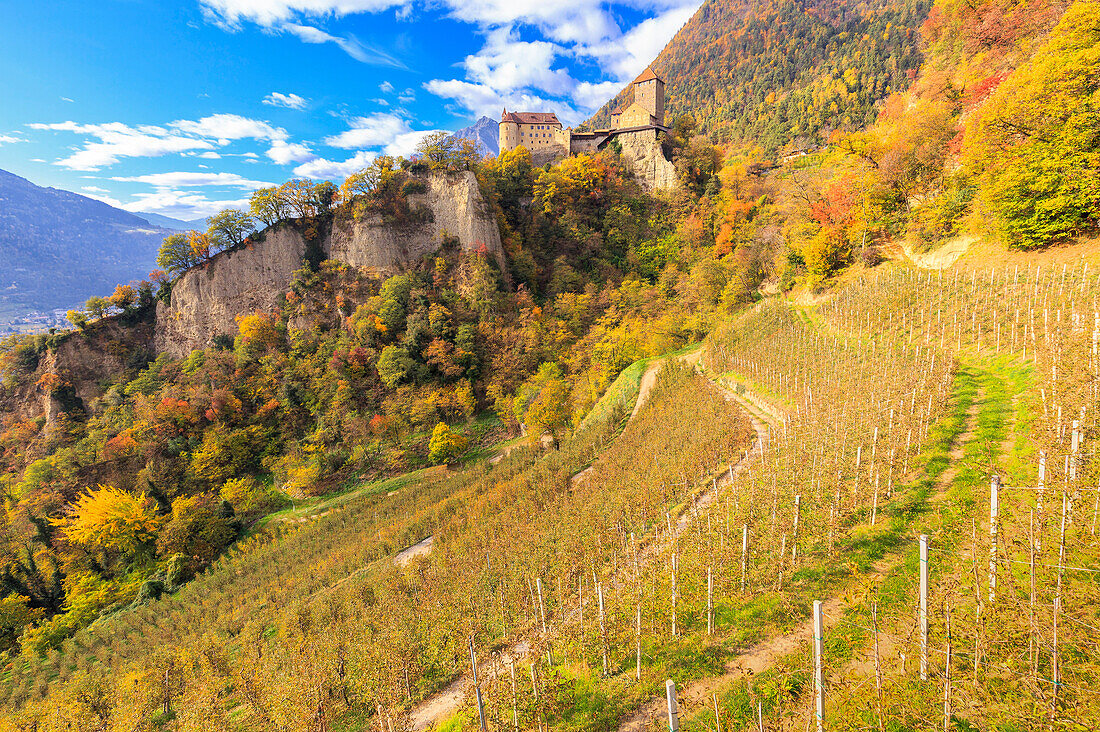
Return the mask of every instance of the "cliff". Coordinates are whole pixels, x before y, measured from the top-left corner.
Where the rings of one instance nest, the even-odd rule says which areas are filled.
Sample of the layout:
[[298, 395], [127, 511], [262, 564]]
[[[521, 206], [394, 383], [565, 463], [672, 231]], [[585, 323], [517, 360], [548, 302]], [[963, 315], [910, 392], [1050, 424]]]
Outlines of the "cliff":
[[[173, 285], [169, 302], [158, 304], [155, 349], [177, 358], [209, 344], [217, 334], [236, 335], [236, 316], [257, 310], [270, 311], [290, 285], [294, 272], [302, 267], [308, 243], [293, 222], [279, 224], [266, 230], [262, 241], [251, 246], [219, 254], [182, 275]], [[483, 199], [473, 173], [434, 173], [422, 179], [427, 190], [407, 196], [411, 211], [425, 211], [418, 223], [401, 224], [387, 223], [372, 215], [359, 219], [338, 217], [318, 231], [318, 244], [325, 257], [380, 275], [392, 274], [439, 248], [445, 235], [455, 237], [465, 252], [484, 248], [504, 268], [503, 251], [496, 222]]]
[[644, 188], [649, 191], [658, 190], [670, 190], [676, 187], [678, 182], [675, 166], [665, 157], [657, 132], [652, 129], [644, 129], [639, 131], [619, 133], [613, 138], [620, 143], [622, 157], [631, 167]]
[[[6, 388], [0, 387], [0, 414], [17, 421], [40, 421], [45, 436], [49, 436], [63, 413], [76, 420], [94, 412], [98, 401], [103, 397], [105, 385], [115, 382], [125, 373], [131, 379], [152, 358], [153, 338], [152, 311], [128, 316], [106, 318], [89, 324], [85, 330], [47, 337], [37, 354], [34, 368], [16, 376]], [[35, 450], [43, 446], [36, 443]]]

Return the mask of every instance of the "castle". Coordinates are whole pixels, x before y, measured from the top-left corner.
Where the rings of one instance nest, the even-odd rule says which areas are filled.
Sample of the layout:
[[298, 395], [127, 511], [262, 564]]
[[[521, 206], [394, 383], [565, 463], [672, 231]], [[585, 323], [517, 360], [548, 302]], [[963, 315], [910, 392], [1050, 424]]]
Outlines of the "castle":
[[540, 165], [573, 154], [597, 152], [616, 139], [625, 159], [629, 160], [636, 173], [649, 188], [666, 189], [675, 186], [675, 172], [671, 162], [665, 158], [659, 142], [661, 133], [667, 132], [664, 122], [665, 108], [665, 82], [648, 66], [632, 83], [633, 102], [611, 112], [611, 128], [583, 131], [564, 128], [554, 112], [503, 112], [499, 125], [500, 151], [504, 152], [522, 146], [531, 152], [533, 160]]

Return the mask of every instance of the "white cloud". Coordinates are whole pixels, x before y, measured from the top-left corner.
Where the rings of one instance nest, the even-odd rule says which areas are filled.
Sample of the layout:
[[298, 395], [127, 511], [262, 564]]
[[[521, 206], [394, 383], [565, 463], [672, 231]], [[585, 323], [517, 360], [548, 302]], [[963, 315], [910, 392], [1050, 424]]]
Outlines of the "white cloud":
[[283, 140], [287, 138], [286, 130], [272, 126], [267, 122], [232, 114], [215, 114], [196, 120], [180, 120], [170, 123], [170, 127], [194, 136], [222, 140], [235, 140], [249, 138], [269, 140]]
[[275, 163], [282, 165], [305, 162], [316, 158], [307, 145], [296, 143], [289, 143], [285, 141], [274, 141], [266, 155]]
[[388, 81], [383, 81], [379, 86], [379, 90], [385, 94], [389, 94], [393, 93], [395, 89], [393, 85]]
[[196, 157], [207, 159], [219, 159], [222, 157], [219, 153], [211, 151], [205, 151], [207, 152], [197, 153]]
[[308, 103], [308, 100], [294, 93], [286, 94], [278, 92], [272, 92], [263, 98], [262, 103], [266, 105], [280, 107], [297, 110], [303, 110]]
[[315, 27], [291, 23], [280, 26], [285, 30], [293, 34], [306, 43], [316, 44], [333, 43], [354, 59], [362, 63], [403, 69], [408, 67], [397, 59], [379, 49], [364, 45], [353, 36], [343, 37], [332, 35]]
[[[580, 120], [600, 107], [645, 68], [696, 10], [701, 0], [626, 0], [616, 5], [630, 5], [659, 13], [623, 33], [609, 13], [610, 4], [589, 5], [569, 0], [549, 0], [537, 3], [532, 0], [473, 0], [453, 6], [453, 16], [481, 26], [486, 39], [482, 49], [464, 59], [465, 79], [434, 79], [423, 85], [430, 93], [446, 98], [479, 115], [495, 116], [504, 104], [510, 108], [554, 110], [566, 124]], [[601, 81], [577, 81], [560, 62], [562, 57], [595, 58], [606, 77]], [[550, 40], [526, 40], [526, 26], [537, 25]]]
[[511, 92], [523, 88], [534, 88], [556, 96], [568, 94], [575, 83], [565, 69], [552, 69], [554, 62], [564, 49], [558, 45], [544, 41], [522, 41], [514, 29], [502, 28], [489, 32], [485, 46], [477, 53], [466, 57], [464, 64], [469, 81], [482, 84], [501, 93]]
[[25, 142], [25, 140], [16, 136], [10, 135], [0, 135], [0, 145], [17, 143], [21, 142]]
[[398, 101], [402, 104], [410, 104], [411, 102], [415, 101], [416, 97], [414, 90], [410, 89], [405, 89], [398, 97]]
[[407, 120], [395, 114], [389, 113], [376, 113], [367, 117], [359, 117], [351, 120], [349, 129], [337, 135], [326, 138], [323, 143], [330, 146], [345, 149], [354, 149], [376, 147], [387, 144], [399, 136], [411, 132], [412, 129]]
[[374, 151], [361, 151], [346, 160], [342, 161], [333, 161], [322, 158], [315, 158], [296, 167], [293, 171], [295, 175], [317, 180], [328, 179], [343, 179], [369, 165], [379, 154]]
[[566, 125], [576, 124], [586, 116], [575, 109], [569, 102], [558, 100], [550, 100], [542, 96], [525, 92], [502, 93], [485, 85], [458, 80], [436, 80], [428, 81], [424, 86], [426, 90], [435, 95], [451, 100], [477, 117], [484, 116], [496, 119], [504, 106], [511, 110], [528, 111], [541, 110], [554, 111], [562, 123]]
[[80, 124], [70, 121], [50, 124], [34, 123], [28, 125], [31, 129], [40, 130], [65, 131], [90, 136], [97, 141], [86, 141], [83, 148], [78, 150], [68, 157], [58, 160], [55, 164], [75, 170], [93, 171], [113, 164], [125, 157], [155, 157], [194, 150], [207, 150], [215, 148], [210, 141], [168, 132], [162, 128], [146, 126], [136, 128], [120, 123], [94, 124]]
[[90, 192], [92, 193], [107, 194], [111, 191], [97, 186], [83, 186], [81, 190]]
[[209, 17], [226, 27], [236, 30], [244, 20], [268, 27], [272, 27], [302, 16], [311, 17], [340, 16], [364, 12], [373, 13], [395, 7], [399, 8], [408, 5], [408, 0], [200, 0]]
[[598, 83], [580, 82], [572, 92], [572, 97], [576, 102], [578, 107], [583, 110], [594, 110], [599, 108], [618, 93], [623, 88], [623, 83], [619, 81], [607, 81]]
[[161, 173], [136, 176], [124, 176], [112, 177], [111, 180], [122, 182], [132, 182], [148, 184], [157, 188], [168, 189], [192, 187], [215, 186], [240, 188], [250, 190], [273, 185], [266, 182], [246, 179], [239, 175], [231, 173], [206, 173], [184, 172], [177, 172]]
[[227, 208], [244, 209], [248, 204], [248, 198], [217, 200], [212, 200], [201, 192], [162, 189], [151, 193], [136, 194], [134, 201], [117, 206], [125, 210], [136, 213], [156, 213], [184, 220], [190, 220], [207, 217]]
[[412, 131], [395, 136], [392, 141], [387, 144], [384, 149], [385, 154], [396, 157], [402, 156], [407, 157], [411, 156], [421, 141], [427, 136], [437, 132], [441, 132], [441, 130], [425, 130], [421, 131]]
[[602, 67], [612, 73], [621, 82], [628, 83], [645, 69], [696, 11], [700, 4], [695, 0], [690, 0], [686, 3], [681, 2], [658, 15], [647, 19], [620, 36], [589, 46], [579, 46], [576, 50], [577, 54], [595, 57], [600, 61]]

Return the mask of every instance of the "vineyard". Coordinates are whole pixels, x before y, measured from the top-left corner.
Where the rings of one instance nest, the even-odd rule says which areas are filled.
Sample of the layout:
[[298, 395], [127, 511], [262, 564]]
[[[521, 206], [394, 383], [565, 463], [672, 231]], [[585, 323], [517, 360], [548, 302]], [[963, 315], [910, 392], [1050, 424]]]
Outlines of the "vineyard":
[[[1100, 324], [1100, 271], [1088, 264], [1009, 259], [990, 270], [965, 266], [930, 272], [893, 264], [867, 271], [815, 307], [769, 298], [715, 330], [700, 348], [630, 369], [585, 427], [546, 454], [524, 446], [461, 471], [432, 470], [369, 485], [313, 511], [299, 511], [241, 543], [174, 595], [145, 600], [96, 622], [40, 661], [11, 667], [3, 684], [8, 729], [136, 729], [149, 718], [163, 729], [479, 729], [517, 729], [655, 730], [667, 725], [666, 678], [676, 681], [681, 729], [802, 729], [813, 723], [820, 688], [823, 729], [1088, 728], [1097, 718], [1094, 693], [1100, 475], [1090, 459]], [[393, 556], [430, 535], [431, 550], [398, 566]], [[821, 685], [815, 682], [813, 614], [820, 604]]]

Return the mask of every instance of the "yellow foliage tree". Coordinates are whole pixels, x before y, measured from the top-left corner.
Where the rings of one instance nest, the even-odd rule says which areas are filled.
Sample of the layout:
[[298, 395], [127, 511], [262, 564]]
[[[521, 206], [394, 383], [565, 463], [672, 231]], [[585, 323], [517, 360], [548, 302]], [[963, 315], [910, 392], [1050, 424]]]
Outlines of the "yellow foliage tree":
[[69, 516], [50, 521], [61, 530], [69, 541], [75, 544], [115, 549], [128, 554], [134, 553], [154, 540], [161, 521], [155, 510], [155, 502], [143, 493], [135, 495], [111, 486], [102, 485], [96, 490], [88, 490], [78, 498]]

